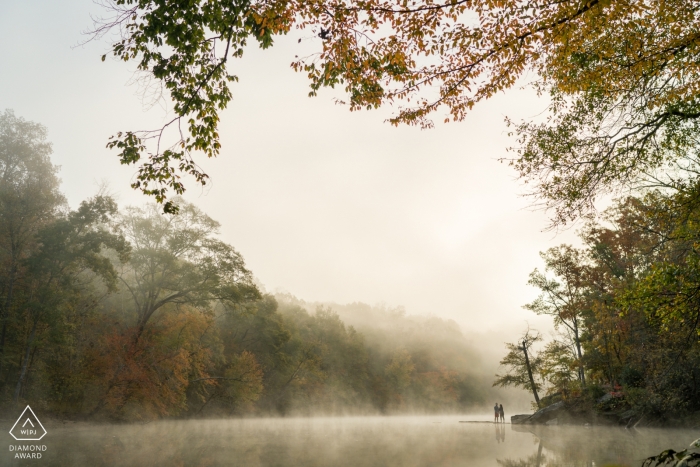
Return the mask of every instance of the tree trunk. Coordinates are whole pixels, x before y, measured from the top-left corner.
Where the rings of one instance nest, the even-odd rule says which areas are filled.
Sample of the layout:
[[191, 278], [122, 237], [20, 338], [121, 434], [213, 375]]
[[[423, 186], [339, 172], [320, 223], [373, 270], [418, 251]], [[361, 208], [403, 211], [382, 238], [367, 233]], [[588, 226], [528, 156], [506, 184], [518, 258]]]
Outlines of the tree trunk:
[[8, 317], [12, 303], [14, 286], [17, 269], [16, 265], [13, 265], [11, 270], [9, 283], [8, 292], [2, 312], [2, 314], [0, 318], [2, 322], [2, 329], [0, 333], [0, 374], [1, 374], [5, 343]]
[[13, 399], [16, 403], [19, 398], [21, 392], [22, 386], [26, 377], [27, 371], [29, 366], [31, 347], [36, 336], [37, 320], [35, 319], [29, 338], [26, 345], [24, 358], [20, 374], [15, 390]]
[[581, 382], [582, 387], [584, 388], [586, 387], [585, 372], [583, 364], [582, 355], [581, 345], [579, 335], [577, 321], [574, 321], [574, 335], [577, 352], [579, 367], [579, 378]]
[[141, 313], [139, 313], [139, 317], [136, 328], [136, 332], [133, 340], [133, 344], [136, 345], [140, 339], [150, 318], [159, 307], [154, 309], [153, 308], [147, 309]]
[[139, 343], [138, 342], [145, 329], [145, 323], [140, 322], [137, 326], [136, 332], [135, 332], [133, 340], [133, 344], [134, 346]]
[[522, 349], [524, 353], [526, 367], [531, 385], [532, 391], [538, 408], [540, 408], [540, 399], [539, 399], [535, 383], [533, 376], [528, 354], [527, 349], [527, 341], [523, 339], [523, 344]]
[[540, 439], [539, 444], [537, 454], [535, 467], [540, 467], [541, 462], [542, 458], [542, 442]]

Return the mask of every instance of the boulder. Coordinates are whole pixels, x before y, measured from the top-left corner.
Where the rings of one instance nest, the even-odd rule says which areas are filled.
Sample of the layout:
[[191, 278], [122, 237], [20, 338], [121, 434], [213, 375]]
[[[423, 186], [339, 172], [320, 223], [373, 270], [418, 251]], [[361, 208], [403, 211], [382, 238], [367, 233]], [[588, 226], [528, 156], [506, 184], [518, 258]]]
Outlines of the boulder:
[[531, 416], [527, 419], [525, 423], [530, 424], [544, 424], [553, 419], [557, 418], [561, 415], [564, 415], [565, 410], [565, 405], [563, 401], [561, 401], [541, 409], [536, 412]]
[[515, 425], [518, 424], [525, 424], [527, 420], [531, 417], [531, 414], [522, 414], [518, 415], [515, 415], [511, 416], [511, 424]]

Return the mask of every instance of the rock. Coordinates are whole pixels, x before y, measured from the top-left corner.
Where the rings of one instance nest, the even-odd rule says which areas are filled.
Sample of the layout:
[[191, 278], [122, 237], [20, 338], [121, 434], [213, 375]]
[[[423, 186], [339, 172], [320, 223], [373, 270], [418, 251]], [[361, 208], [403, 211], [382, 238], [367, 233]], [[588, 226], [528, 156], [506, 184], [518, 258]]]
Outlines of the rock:
[[527, 420], [531, 417], [531, 414], [522, 414], [518, 415], [515, 415], [511, 416], [511, 424], [515, 425], [518, 424], [525, 424]]
[[545, 425], [558, 425], [558, 419], [556, 418], [552, 419], [551, 419], [546, 422]]
[[559, 415], [563, 415], [565, 411], [565, 405], [563, 401], [561, 401], [541, 409], [527, 419], [526, 423], [531, 424], [543, 424], [547, 423], [550, 419], [558, 418]]

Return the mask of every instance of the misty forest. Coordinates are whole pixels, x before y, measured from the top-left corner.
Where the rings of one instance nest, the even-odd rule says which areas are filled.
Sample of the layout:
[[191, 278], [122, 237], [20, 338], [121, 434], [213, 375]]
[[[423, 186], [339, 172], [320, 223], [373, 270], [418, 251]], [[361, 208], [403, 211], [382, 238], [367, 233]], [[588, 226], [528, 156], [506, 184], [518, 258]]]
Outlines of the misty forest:
[[372, 308], [362, 304], [346, 305], [340, 310], [354, 326], [346, 323], [334, 309], [322, 305], [312, 306], [290, 296], [263, 294], [238, 251], [217, 239], [218, 223], [193, 205], [182, 201], [178, 215], [163, 215], [155, 204], [119, 210], [115, 201], [103, 192], [81, 203], [75, 211], [69, 209], [60, 190], [56, 167], [51, 162], [45, 128], [6, 111], [0, 118], [0, 167], [2, 175], [0, 210], [2, 237], [0, 364], [2, 404], [6, 407], [23, 400], [57, 415], [132, 420], [182, 416], [215, 417], [250, 414], [332, 414], [453, 411], [484, 402], [486, 378], [476, 370], [478, 358], [455, 323], [435, 317], [413, 320], [401, 309]]
[[[9, 419], [26, 404], [55, 423], [82, 423], [104, 430], [80, 435], [82, 457], [55, 441], [56, 465], [102, 461], [106, 465], [328, 465], [673, 466], [700, 466], [700, 4], [689, 0], [607, 1], [481, 0], [477, 1], [385, 0], [242, 1], [106, 0], [82, 44], [107, 44], [108, 52], [95, 57], [135, 67], [136, 81], [168, 102], [167, 118], [153, 128], [117, 128], [105, 144], [114, 162], [134, 169], [130, 187], [143, 195], [141, 204], [118, 203], [119, 188], [103, 184], [92, 197], [70, 206], [46, 127], [14, 108], [0, 112], [0, 414]], [[544, 328], [523, 323], [519, 337], [507, 332], [488, 339], [439, 314], [419, 315], [399, 306], [307, 301], [288, 292], [268, 292], [235, 246], [223, 241], [219, 223], [187, 198], [188, 187], [202, 188], [212, 180], [197, 161], [222, 155], [223, 112], [233, 100], [234, 66], [254, 46], [264, 49], [299, 31], [311, 54], [295, 56], [290, 68], [308, 78], [310, 98], [329, 90], [351, 111], [389, 109], [388, 124], [432, 131], [438, 124], [462, 125], [473, 108], [516, 88], [529, 88], [545, 109], [529, 119], [505, 118], [509, 156], [501, 159], [516, 176], [531, 207], [544, 211], [550, 224], [541, 226], [554, 239], [522, 280], [537, 297], [520, 305]], [[140, 438], [170, 440], [158, 459]], [[559, 241], [556, 234], [574, 231], [576, 242]], [[71, 431], [62, 430], [55, 440], [71, 440]], [[513, 287], [504, 281], [498, 293], [508, 294]], [[486, 355], [493, 344], [499, 357]]]

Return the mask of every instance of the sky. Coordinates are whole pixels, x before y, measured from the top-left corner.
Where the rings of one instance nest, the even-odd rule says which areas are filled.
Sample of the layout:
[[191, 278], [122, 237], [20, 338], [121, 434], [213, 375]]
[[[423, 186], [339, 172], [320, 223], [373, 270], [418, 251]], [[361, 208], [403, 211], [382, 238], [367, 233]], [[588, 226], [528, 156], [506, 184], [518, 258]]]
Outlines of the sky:
[[[186, 198], [221, 223], [221, 238], [236, 247], [267, 292], [286, 291], [305, 301], [360, 302], [404, 307], [409, 314], [431, 314], [456, 321], [466, 332], [501, 332], [505, 341], [530, 326], [546, 331], [551, 320], [522, 309], [538, 292], [527, 285], [528, 273], [542, 265], [539, 252], [562, 243], [577, 243], [575, 228], [557, 233], [546, 231], [547, 214], [532, 209], [514, 170], [498, 159], [513, 156], [505, 150], [514, 143], [503, 120], [507, 116], [517, 121], [538, 116], [547, 105], [529, 89], [512, 89], [478, 105], [462, 123], [439, 124], [433, 130], [391, 126], [384, 120], [393, 114], [391, 108], [353, 113], [333, 100], [343, 93], [329, 89], [310, 99], [307, 77], [290, 69], [294, 57], [320, 46], [310, 33], [292, 32], [266, 51], [252, 47], [230, 68], [241, 80], [232, 87], [234, 98], [222, 115], [220, 130], [223, 151], [216, 160], [197, 161], [212, 178], [205, 190], [190, 183]], [[0, 110], [12, 108], [17, 116], [46, 125], [54, 149], [53, 162], [61, 167], [62, 188], [73, 208], [105, 182], [123, 207], [150, 201], [129, 187], [137, 168], [120, 165], [115, 153], [105, 148], [109, 136], [119, 131], [158, 128], [167, 118], [167, 105], [147, 106], [133, 82], [135, 64], [99, 59], [109, 48], [109, 37], [84, 44], [94, 16], [102, 14], [101, 6], [86, 0], [47, 1], [3, 0], [0, 4]]]

